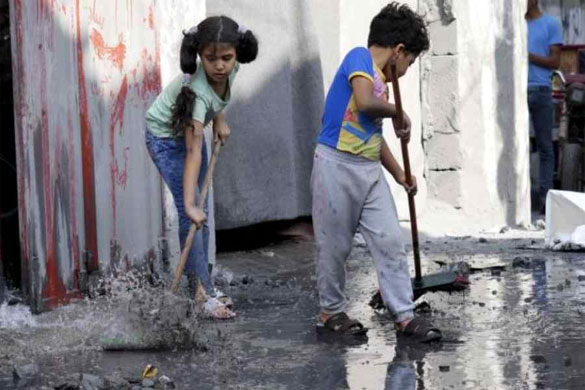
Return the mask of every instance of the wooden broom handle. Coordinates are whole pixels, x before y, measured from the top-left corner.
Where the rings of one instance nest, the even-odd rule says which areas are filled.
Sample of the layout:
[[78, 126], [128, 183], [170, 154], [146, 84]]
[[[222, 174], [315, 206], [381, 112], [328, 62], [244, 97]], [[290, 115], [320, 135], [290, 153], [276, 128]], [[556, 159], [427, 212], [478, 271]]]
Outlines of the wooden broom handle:
[[[191, 249], [195, 234], [198, 229], [196, 225], [193, 222], [190, 227], [180, 259], [180, 261], [175, 271], [172, 289], [175, 293], [178, 290], [183, 272], [189, 253]], [[218, 155], [221, 148], [221, 142], [216, 142], [215, 144], [213, 153], [209, 163], [208, 169], [206, 173], [203, 186], [200, 193], [198, 208], [203, 209], [212, 178]]]
[[[413, 251], [415, 263], [415, 281], [421, 281], [422, 277], [420, 258], [420, 253], [418, 235], [418, 230], [416, 214], [415, 199], [413, 194], [409, 194], [408, 199], [410, 216]], [[393, 93], [395, 102], [396, 112], [396, 123], [398, 129], [402, 129], [404, 125], [404, 115], [402, 105], [399, 83], [397, 74], [396, 65], [391, 65], [391, 73]], [[412, 186], [412, 175], [407, 142], [403, 139], [401, 139], [401, 148], [402, 152], [404, 169], [406, 178], [406, 182], [408, 186]]]

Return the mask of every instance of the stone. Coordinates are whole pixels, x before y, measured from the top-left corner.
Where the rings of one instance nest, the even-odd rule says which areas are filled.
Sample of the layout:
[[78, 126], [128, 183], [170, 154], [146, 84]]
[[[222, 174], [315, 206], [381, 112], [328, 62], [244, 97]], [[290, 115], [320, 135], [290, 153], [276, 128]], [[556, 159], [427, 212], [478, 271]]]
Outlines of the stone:
[[450, 134], [434, 133], [432, 137], [425, 142], [425, 149], [428, 156], [427, 165], [430, 170], [442, 171], [449, 170], [459, 170], [462, 166], [462, 154], [460, 151], [460, 135], [456, 133]]
[[435, 199], [446, 203], [455, 208], [460, 208], [462, 204], [462, 192], [461, 181], [462, 171], [437, 171], [429, 170], [427, 175], [428, 181], [429, 196]]
[[526, 257], [522, 256], [518, 256], [513, 259], [512, 266], [515, 268], [529, 268], [530, 266], [530, 259]]
[[508, 232], [510, 229], [509, 227], [505, 226], [500, 229], [500, 234], [504, 234]]
[[564, 363], [565, 367], [570, 367], [572, 364], [572, 359], [569, 357], [565, 357], [564, 359]]
[[547, 361], [545, 357], [541, 355], [531, 355], [530, 358], [534, 363], [541, 364], [545, 364]]
[[440, 373], [441, 372], [449, 372], [450, 370], [450, 366], [439, 366]]
[[158, 381], [161, 386], [163, 390], [173, 389], [177, 388], [176, 387], [173, 381], [168, 377], [163, 375], [158, 380]]
[[19, 388], [31, 387], [40, 384], [40, 370], [38, 365], [33, 363], [34, 364], [27, 364], [14, 367], [13, 372], [13, 380], [16, 387]]
[[155, 386], [155, 381], [151, 379], [144, 379], [142, 382], [142, 387], [151, 388]]
[[581, 282], [585, 281], [585, 275], [579, 275], [577, 278], [579, 282]]
[[101, 390], [107, 388], [104, 378], [99, 377], [95, 375], [85, 373], [81, 375], [81, 390]]
[[488, 243], [488, 240], [486, 238], [482, 237], [480, 238], [479, 238], [478, 242], [481, 243]]

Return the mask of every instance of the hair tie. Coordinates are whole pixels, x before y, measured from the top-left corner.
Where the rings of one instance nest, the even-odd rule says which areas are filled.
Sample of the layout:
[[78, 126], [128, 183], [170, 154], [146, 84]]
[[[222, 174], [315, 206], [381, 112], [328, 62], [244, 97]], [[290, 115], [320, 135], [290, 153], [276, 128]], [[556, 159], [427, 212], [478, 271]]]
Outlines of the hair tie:
[[198, 26], [196, 25], [194, 26], [187, 31], [187, 34], [195, 35], [198, 31]]
[[187, 73], [184, 73], [183, 76], [183, 85], [187, 85], [190, 84], [191, 78], [191, 74]]
[[238, 33], [243, 35], [244, 34], [249, 31], [244, 25], [239, 25], [238, 29]]

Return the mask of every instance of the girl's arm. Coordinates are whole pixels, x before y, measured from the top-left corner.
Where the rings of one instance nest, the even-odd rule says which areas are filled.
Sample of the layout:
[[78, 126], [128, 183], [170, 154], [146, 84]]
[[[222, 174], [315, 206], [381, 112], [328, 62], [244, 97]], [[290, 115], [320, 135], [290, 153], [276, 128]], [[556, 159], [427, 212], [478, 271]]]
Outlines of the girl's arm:
[[221, 112], [216, 115], [213, 121], [213, 125], [214, 139], [220, 141], [224, 145], [231, 133], [231, 131], [225, 120], [224, 116]]
[[200, 121], [192, 120], [193, 128], [185, 130], [186, 155], [185, 160], [185, 165], [183, 177], [183, 191], [185, 212], [193, 222], [199, 227], [202, 225], [206, 218], [204, 211], [196, 207], [195, 200], [195, 193], [201, 165], [201, 152], [204, 139], [204, 132], [203, 125]]
[[412, 186], [409, 186], [406, 182], [406, 177], [405, 173], [394, 157], [389, 148], [385, 140], [382, 141], [381, 156], [381, 162], [385, 169], [392, 175], [396, 182], [404, 187], [409, 194], [416, 194], [417, 188], [416, 178], [412, 175]]

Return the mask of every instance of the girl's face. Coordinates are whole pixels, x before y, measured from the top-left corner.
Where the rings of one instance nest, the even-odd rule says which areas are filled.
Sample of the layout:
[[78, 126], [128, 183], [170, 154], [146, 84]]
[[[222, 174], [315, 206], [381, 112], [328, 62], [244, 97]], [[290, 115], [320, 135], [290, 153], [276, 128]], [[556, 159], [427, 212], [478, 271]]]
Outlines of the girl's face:
[[201, 60], [206, 74], [212, 83], [218, 84], [225, 83], [235, 65], [236, 59], [236, 52], [234, 46], [226, 43], [219, 43], [217, 44], [206, 45], [200, 53]]

